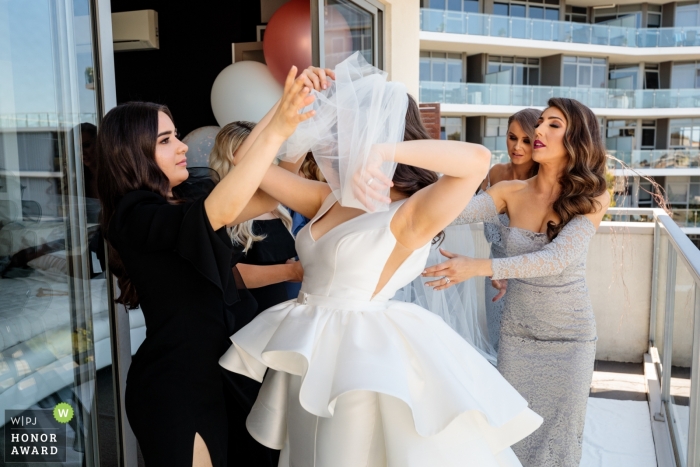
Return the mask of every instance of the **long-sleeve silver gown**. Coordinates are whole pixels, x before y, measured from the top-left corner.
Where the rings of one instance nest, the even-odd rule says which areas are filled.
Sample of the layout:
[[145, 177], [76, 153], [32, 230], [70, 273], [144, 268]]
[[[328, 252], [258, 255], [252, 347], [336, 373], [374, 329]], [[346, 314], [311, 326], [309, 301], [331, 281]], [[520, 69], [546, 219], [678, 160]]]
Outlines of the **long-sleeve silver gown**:
[[504, 225], [499, 221], [496, 207], [491, 196], [484, 192], [473, 199], [454, 224], [490, 222], [500, 230], [501, 241], [507, 257], [493, 259], [493, 279], [509, 279], [500, 332], [498, 360], [498, 369], [529, 403], [531, 408], [545, 419], [543, 425], [530, 436], [512, 447], [525, 467], [576, 467], [580, 462], [586, 407], [595, 359], [596, 339], [595, 320], [585, 280], [586, 257], [590, 240], [597, 230], [585, 216], [574, 217], [550, 243], [546, 235]]

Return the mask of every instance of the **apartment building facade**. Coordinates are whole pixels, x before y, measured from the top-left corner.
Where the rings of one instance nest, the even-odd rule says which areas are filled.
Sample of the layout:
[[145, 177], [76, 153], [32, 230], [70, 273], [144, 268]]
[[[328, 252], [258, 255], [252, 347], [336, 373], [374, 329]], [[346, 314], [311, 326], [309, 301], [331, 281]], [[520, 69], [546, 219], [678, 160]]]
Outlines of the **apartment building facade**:
[[652, 195], [652, 183], [643, 177], [649, 177], [663, 187], [676, 221], [695, 240], [699, 238], [700, 182], [700, 3], [696, 2], [641, 3], [626, 1], [613, 3], [599, 0], [536, 0], [516, 1], [472, 0], [422, 0], [420, 42], [420, 101], [441, 103], [443, 137], [485, 144], [494, 152], [494, 162], [507, 160], [505, 137], [508, 116], [525, 107], [544, 107], [548, 99], [555, 96], [575, 98], [592, 108], [598, 117], [609, 154], [623, 161], [634, 173], [611, 161], [610, 166], [617, 178], [615, 186], [617, 206], [654, 207], [657, 203]]

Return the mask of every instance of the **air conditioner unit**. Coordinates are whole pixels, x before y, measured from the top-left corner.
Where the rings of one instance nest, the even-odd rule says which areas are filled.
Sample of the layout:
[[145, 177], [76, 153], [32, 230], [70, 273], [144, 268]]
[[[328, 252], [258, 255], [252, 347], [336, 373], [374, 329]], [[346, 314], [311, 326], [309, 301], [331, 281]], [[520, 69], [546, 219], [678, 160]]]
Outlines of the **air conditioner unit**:
[[159, 49], [158, 14], [155, 10], [140, 10], [135, 11], [112, 13], [112, 23], [113, 45], [114, 51], [141, 50], [146, 50]]

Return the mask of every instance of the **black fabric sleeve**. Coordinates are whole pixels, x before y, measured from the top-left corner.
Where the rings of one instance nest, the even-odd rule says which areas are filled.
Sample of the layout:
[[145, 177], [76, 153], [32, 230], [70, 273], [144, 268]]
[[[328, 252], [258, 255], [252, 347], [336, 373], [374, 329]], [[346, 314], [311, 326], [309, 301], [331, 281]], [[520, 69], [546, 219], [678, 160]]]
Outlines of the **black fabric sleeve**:
[[239, 300], [231, 267], [232, 246], [224, 227], [215, 232], [212, 228], [204, 208], [204, 197], [196, 201], [179, 204], [171, 204], [158, 194], [147, 191], [134, 191], [125, 195], [119, 203], [110, 228], [111, 236], [120, 244], [141, 253], [149, 253], [161, 251], [174, 251], [187, 261], [203, 276], [221, 290], [225, 303], [230, 305]]
[[201, 198], [192, 204], [185, 214], [182, 222], [176, 247], [176, 252], [185, 259], [189, 261], [196, 270], [221, 290], [226, 304], [231, 305], [239, 299], [235, 281], [232, 270], [232, 261], [233, 247], [224, 227], [216, 231], [212, 228], [204, 207], [205, 198]]
[[176, 245], [184, 215], [193, 203], [188, 203], [173, 205], [158, 194], [148, 191], [134, 191], [126, 194], [119, 202], [110, 227], [110, 236], [119, 243], [140, 253], [146, 253], [173, 249]]

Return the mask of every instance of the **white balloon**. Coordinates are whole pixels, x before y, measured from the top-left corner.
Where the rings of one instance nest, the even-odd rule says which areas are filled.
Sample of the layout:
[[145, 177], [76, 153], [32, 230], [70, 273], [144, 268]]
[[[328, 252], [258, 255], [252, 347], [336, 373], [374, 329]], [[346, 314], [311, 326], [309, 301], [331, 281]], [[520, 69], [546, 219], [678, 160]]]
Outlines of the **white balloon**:
[[270, 109], [281, 97], [283, 93], [283, 88], [274, 78], [266, 65], [253, 61], [241, 61], [228, 66], [218, 75], [212, 87], [211, 96], [211, 103], [214, 116], [221, 127], [231, 122], [244, 120], [258, 123]]
[[182, 141], [188, 146], [188, 150], [186, 154], [187, 160], [188, 167], [209, 167], [209, 155], [214, 146], [215, 139], [220, 129], [218, 126], [206, 126], [194, 130], [187, 135]]

